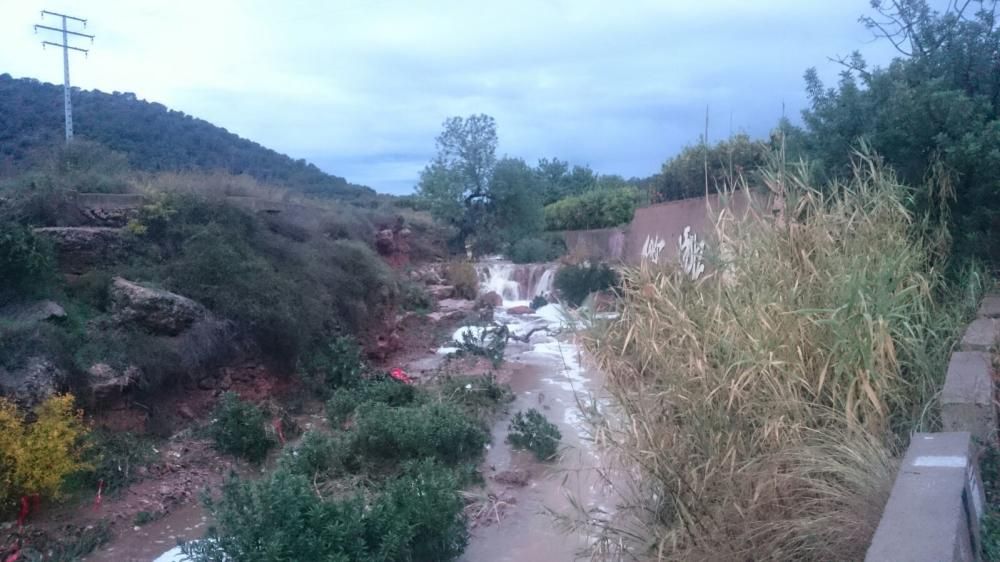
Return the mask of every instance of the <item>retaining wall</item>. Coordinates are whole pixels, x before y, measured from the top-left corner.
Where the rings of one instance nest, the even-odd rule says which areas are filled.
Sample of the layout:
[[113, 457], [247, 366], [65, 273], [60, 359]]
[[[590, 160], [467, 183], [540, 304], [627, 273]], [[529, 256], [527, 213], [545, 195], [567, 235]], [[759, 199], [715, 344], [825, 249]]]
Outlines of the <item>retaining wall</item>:
[[1000, 295], [990, 295], [983, 299], [976, 318], [966, 329], [958, 350], [952, 354], [941, 393], [940, 404], [943, 432], [914, 435], [902, 463], [890, 496], [866, 557], [866, 562], [874, 562], [907, 560], [912, 562], [973, 561], [981, 559], [980, 523], [985, 509], [985, 501], [978, 465], [980, 454], [984, 448], [997, 445], [997, 414], [994, 402], [992, 348], [997, 340], [1000, 315]]
[[707, 196], [663, 203], [637, 209], [631, 222], [623, 227], [604, 229], [569, 231], [563, 232], [569, 254], [594, 260], [638, 266], [644, 260], [661, 263], [679, 259], [679, 239], [687, 227], [702, 241], [714, 233], [714, 223], [724, 209], [740, 217], [749, 209], [752, 198], [747, 192], [739, 192], [731, 195], [714, 194]]

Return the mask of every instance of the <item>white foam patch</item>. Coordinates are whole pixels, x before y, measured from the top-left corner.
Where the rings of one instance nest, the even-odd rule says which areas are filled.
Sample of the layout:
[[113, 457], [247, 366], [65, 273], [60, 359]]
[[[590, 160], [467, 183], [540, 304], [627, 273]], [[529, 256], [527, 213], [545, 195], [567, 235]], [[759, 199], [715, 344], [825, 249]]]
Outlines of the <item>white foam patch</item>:
[[153, 562], [189, 562], [192, 560], [181, 552], [181, 546], [177, 546], [156, 558]]

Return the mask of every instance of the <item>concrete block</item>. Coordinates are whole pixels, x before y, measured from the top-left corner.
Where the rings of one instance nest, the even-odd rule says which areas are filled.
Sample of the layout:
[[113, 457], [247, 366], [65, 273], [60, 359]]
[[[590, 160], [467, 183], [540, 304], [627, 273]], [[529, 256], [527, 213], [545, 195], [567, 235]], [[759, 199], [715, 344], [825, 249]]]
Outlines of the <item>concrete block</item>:
[[866, 556], [866, 562], [942, 562], [949, 561], [972, 562], [979, 558], [979, 523], [985, 503], [971, 436], [968, 432], [915, 434], [904, 458], [882, 517]]
[[996, 341], [997, 337], [997, 320], [992, 318], [977, 318], [968, 326], [960, 344], [961, 351], [989, 351]]
[[940, 398], [943, 430], [951, 432], [958, 431], [969, 431], [978, 445], [995, 445], [997, 433], [997, 416], [993, 398], [993, 377], [990, 354], [982, 352], [954, 352], [951, 357], [945, 381]]

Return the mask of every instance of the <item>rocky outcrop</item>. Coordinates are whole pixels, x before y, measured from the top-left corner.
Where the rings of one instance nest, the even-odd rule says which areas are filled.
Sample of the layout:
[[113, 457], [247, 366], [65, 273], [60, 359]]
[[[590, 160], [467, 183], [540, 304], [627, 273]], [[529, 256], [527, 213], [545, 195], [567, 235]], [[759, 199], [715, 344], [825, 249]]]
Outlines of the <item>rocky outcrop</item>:
[[137, 326], [155, 335], [176, 336], [199, 320], [206, 317], [207, 312], [201, 305], [187, 298], [165, 290], [150, 288], [119, 277], [115, 277], [110, 290], [113, 318], [119, 324]]
[[128, 249], [123, 229], [110, 227], [46, 227], [34, 229], [34, 232], [50, 240], [54, 246], [60, 270], [67, 273], [81, 274], [97, 266], [110, 264], [120, 261]]
[[403, 226], [401, 221], [394, 228], [388, 229], [383, 229], [378, 231], [375, 238], [375, 248], [382, 257], [394, 267], [401, 267], [407, 265], [410, 261], [409, 257], [410, 249], [409, 239], [411, 235], [411, 231]]
[[480, 296], [477, 302], [477, 308], [487, 307], [491, 307], [495, 308], [503, 305], [503, 299], [501, 295], [495, 291], [492, 291]]
[[28, 359], [23, 367], [9, 372], [0, 367], [0, 394], [8, 398], [24, 411], [29, 411], [43, 401], [56, 393], [58, 389], [65, 381], [65, 373], [49, 360], [42, 357], [33, 357]]
[[22, 304], [13, 305], [0, 309], [0, 318], [17, 323], [32, 324], [44, 321], [57, 321], [66, 318], [66, 311], [57, 303], [50, 300], [44, 300], [35, 302]]
[[90, 367], [87, 372], [87, 387], [92, 398], [98, 402], [107, 402], [120, 396], [129, 389], [141, 379], [141, 372], [136, 366], [130, 366], [120, 371], [104, 363], [98, 363]]
[[439, 301], [452, 298], [455, 292], [455, 288], [450, 285], [430, 285], [426, 287], [427, 292], [435, 299]]
[[529, 306], [516, 306], [507, 309], [507, 314], [518, 315], [525, 315], [534, 313], [534, 310]]

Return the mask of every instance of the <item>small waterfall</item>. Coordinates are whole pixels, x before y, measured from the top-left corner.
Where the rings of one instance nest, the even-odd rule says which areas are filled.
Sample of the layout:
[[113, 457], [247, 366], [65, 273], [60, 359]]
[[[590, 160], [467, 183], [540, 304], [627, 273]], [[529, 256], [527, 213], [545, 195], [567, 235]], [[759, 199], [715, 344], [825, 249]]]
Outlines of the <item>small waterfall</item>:
[[501, 296], [506, 304], [516, 302], [523, 303], [537, 296], [545, 296], [552, 292], [553, 279], [558, 266], [554, 264], [514, 264], [507, 262], [493, 261], [479, 263], [478, 267], [480, 282], [480, 289], [482, 293], [495, 292]]

